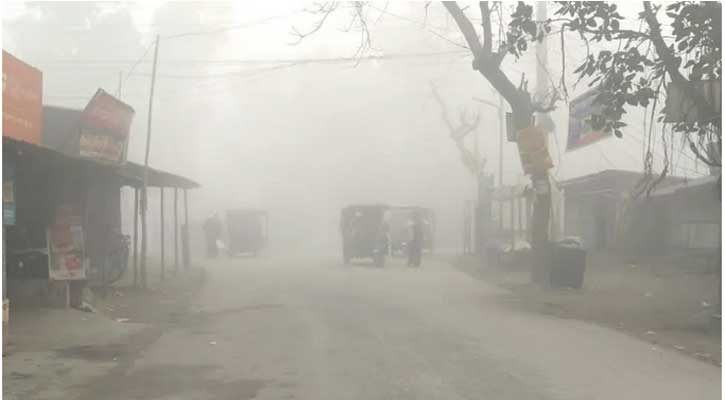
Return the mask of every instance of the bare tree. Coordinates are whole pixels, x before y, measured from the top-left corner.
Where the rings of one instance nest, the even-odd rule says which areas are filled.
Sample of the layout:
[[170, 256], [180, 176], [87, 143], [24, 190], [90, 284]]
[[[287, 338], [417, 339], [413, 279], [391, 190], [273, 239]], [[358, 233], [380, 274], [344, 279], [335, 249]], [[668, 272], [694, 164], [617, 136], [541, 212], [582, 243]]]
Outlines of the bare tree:
[[468, 134], [476, 130], [480, 122], [480, 113], [474, 113], [473, 118], [469, 120], [468, 113], [465, 109], [461, 110], [459, 118], [460, 122], [457, 126], [453, 124], [449, 116], [447, 108], [438, 91], [435, 85], [431, 84], [432, 92], [434, 98], [441, 108], [441, 117], [448, 129], [452, 140], [454, 141], [460, 153], [461, 158], [464, 165], [472, 175], [477, 176], [482, 172], [485, 165], [485, 159], [479, 159], [478, 155], [466, 148], [464, 140]]

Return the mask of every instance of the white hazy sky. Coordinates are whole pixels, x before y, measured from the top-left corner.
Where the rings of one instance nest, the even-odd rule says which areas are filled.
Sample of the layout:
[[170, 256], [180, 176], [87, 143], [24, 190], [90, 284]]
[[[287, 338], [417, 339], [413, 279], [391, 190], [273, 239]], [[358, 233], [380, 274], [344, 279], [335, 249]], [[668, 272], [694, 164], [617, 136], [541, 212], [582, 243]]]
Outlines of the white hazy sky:
[[[454, 116], [464, 107], [483, 115], [479, 131], [481, 152], [493, 170], [498, 166], [498, 124], [491, 110], [471, 100], [476, 96], [498, 101], [485, 80], [470, 68], [471, 58], [464, 53], [415, 59], [329, 64], [314, 63], [247, 75], [260, 65], [179, 64], [175, 61], [200, 59], [219, 60], [332, 58], [353, 56], [360, 34], [342, 30], [350, 19], [349, 9], [336, 12], [319, 32], [293, 47], [292, 25], [307, 30], [318, 18], [300, 11], [311, 4], [298, 2], [235, 2], [232, 12], [209, 22], [207, 13], [199, 13], [198, 22], [236, 28], [225, 32], [161, 40], [159, 75], [199, 75], [242, 70], [247, 76], [206, 79], [158, 79], [151, 165], [193, 177], [205, 187], [194, 195], [193, 210], [197, 218], [217, 210], [243, 205], [265, 206], [289, 225], [314, 226], [316, 220], [327, 224], [325, 240], [333, 240], [338, 209], [346, 203], [372, 201], [427, 205], [439, 211], [442, 232], [458, 241], [462, 202], [472, 196], [473, 180], [464, 169], [440, 117], [440, 110], [431, 97], [430, 83], [435, 81]], [[428, 31], [431, 27], [452, 41], [462, 41], [440, 3], [430, 4], [427, 25], [423, 26], [424, 4], [393, 2], [371, 32], [376, 54], [390, 55], [420, 53], [453, 52], [462, 50]], [[572, 153], [565, 153], [568, 105], [562, 102], [553, 114], [558, 145], [551, 143], [557, 179], [565, 179], [610, 168], [642, 170], [642, 111], [633, 110], [624, 139], [608, 139]], [[124, 88], [124, 99], [137, 109], [130, 146], [130, 159], [141, 161], [146, 132], [146, 113], [150, 66], [148, 55]], [[153, 11], [165, 2], [149, 1], [123, 4], [130, 11], [147, 45], [154, 39]], [[534, 87], [536, 60], [531, 52], [518, 62], [509, 57], [504, 65], [509, 76], [516, 82], [524, 71]], [[504, 144], [504, 174], [506, 182], [525, 182], [514, 144]], [[557, 36], [550, 44], [547, 80], [559, 81], [561, 67], [561, 50]], [[585, 54], [585, 48], [573, 38], [567, 37], [565, 61], [570, 75]], [[3, 1], [3, 20], [11, 19], [26, 11], [22, 2]], [[70, 79], [39, 60], [35, 65], [45, 72], [46, 87], [54, 80]], [[688, 154], [678, 155], [678, 174], [691, 174], [695, 168]], [[109, 69], [105, 80], [94, 84], [115, 91], [118, 70]], [[163, 36], [207, 29], [185, 22]], [[87, 100], [82, 98], [55, 100], [54, 104], [81, 108]], [[566, 76], [572, 98], [586, 90], [585, 83], [573, 88], [575, 76]], [[3, 48], [23, 54], [11, 41], [3, 40]], [[44, 93], [48, 96], [60, 96], [78, 93]], [[381, 10], [385, 3], [372, 3]], [[129, 69], [128, 62], [117, 69]], [[371, 11], [374, 20], [380, 12]]]

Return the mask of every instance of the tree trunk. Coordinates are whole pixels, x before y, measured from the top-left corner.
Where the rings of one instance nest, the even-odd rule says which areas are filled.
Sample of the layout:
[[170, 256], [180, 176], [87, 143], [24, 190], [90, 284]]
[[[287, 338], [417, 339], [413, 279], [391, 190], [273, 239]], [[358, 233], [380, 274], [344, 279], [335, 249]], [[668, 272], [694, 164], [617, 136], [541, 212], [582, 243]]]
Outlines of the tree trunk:
[[[533, 123], [534, 107], [523, 76], [519, 87], [514, 85], [501, 68], [501, 63], [506, 55], [506, 51], [501, 49], [494, 53], [492, 48], [491, 9], [488, 2], [484, 1], [479, 3], [481, 15], [481, 25], [483, 29], [483, 43], [469, 18], [455, 1], [444, 1], [443, 4], [456, 23], [464, 37], [474, 57], [472, 64], [473, 69], [479, 72], [507, 102], [511, 108], [515, 123], [517, 129], [524, 129]], [[548, 175], [545, 173], [538, 177], [532, 177], [532, 183], [536, 189], [536, 193], [531, 228], [532, 260], [536, 260], [532, 266], [532, 276], [537, 278], [541, 275], [546, 279], [548, 252], [548, 232], [551, 201]], [[536, 280], [535, 282], [546, 282]]]
[[532, 176], [532, 183], [535, 190], [535, 198], [533, 208], [531, 228], [531, 243], [532, 251], [531, 278], [532, 282], [543, 285], [547, 285], [549, 280], [548, 261], [548, 249], [549, 245], [548, 230], [550, 217], [551, 203], [551, 198], [548, 178], [547, 174], [542, 176]]

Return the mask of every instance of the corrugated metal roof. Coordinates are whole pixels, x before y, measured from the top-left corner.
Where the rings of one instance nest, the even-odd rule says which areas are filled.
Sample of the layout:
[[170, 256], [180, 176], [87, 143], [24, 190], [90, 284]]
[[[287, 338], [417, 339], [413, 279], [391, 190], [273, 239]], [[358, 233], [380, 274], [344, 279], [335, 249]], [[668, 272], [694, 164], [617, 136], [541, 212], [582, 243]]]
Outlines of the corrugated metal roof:
[[665, 196], [674, 194], [678, 192], [685, 191], [689, 189], [701, 188], [708, 185], [715, 185], [720, 177], [716, 176], [706, 176], [701, 178], [690, 179], [683, 182], [658, 189], [650, 193], [650, 197], [654, 197]]
[[[624, 170], [609, 169], [592, 174], [586, 175], [560, 182], [559, 187], [565, 189], [568, 194], [575, 194], [579, 192], [588, 193], [607, 190], [622, 193], [630, 190], [645, 177], [644, 173]], [[660, 183], [660, 187], [667, 186], [685, 181], [687, 178], [668, 176]]]
[[[104, 164], [90, 160], [79, 158], [78, 153], [79, 130], [78, 126], [82, 110], [44, 105], [43, 110], [43, 145], [49, 149], [75, 159], [87, 161], [96, 165], [109, 168], [125, 178], [124, 182], [130, 186], [141, 187], [143, 184], [144, 166], [130, 161], [118, 166]], [[198, 183], [188, 178], [168, 172], [149, 167], [148, 185], [152, 187], [174, 187], [188, 189], [201, 187]]]

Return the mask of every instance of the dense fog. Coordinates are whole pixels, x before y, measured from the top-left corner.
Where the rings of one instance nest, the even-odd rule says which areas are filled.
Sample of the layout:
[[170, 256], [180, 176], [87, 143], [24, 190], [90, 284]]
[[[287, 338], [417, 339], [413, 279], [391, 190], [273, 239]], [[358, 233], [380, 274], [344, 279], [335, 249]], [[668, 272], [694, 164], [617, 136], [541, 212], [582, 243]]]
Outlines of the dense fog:
[[[308, 11], [314, 7], [294, 2], [269, 5], [225, 3], [181, 3], [152, 1], [135, 3], [4, 3], [3, 47], [44, 72], [44, 103], [82, 109], [98, 87], [118, 95], [136, 110], [129, 147], [129, 160], [143, 163], [153, 43], [157, 33], [160, 37], [158, 75], [153, 115], [150, 165], [195, 179], [203, 188], [189, 192], [190, 217], [194, 225], [214, 213], [242, 206], [269, 210], [272, 247], [318, 250], [337, 245], [339, 210], [349, 203], [381, 203], [430, 207], [438, 214], [437, 247], [444, 249], [460, 249], [463, 204], [474, 197], [474, 179], [464, 166], [432, 96], [431, 83], [436, 86], [455, 120], [462, 109], [482, 115], [477, 131], [481, 156], [487, 158], [487, 173], [498, 175], [499, 122], [494, 109], [474, 100], [475, 96], [498, 104], [498, 97], [482, 76], [471, 69], [471, 57], [457, 29], [440, 4], [372, 4], [370, 17], [371, 46], [356, 60], [362, 34], [346, 29], [352, 16], [345, 8], [331, 15], [320, 30], [300, 41], [292, 32], [313, 30], [321, 16]], [[624, 139], [611, 139], [572, 153], [564, 153], [568, 107], [564, 101], [552, 114], [556, 127], [552, 150], [558, 180], [611, 168], [642, 170], [642, 110], [633, 111]], [[575, 84], [574, 70], [587, 51], [567, 36], [565, 63], [572, 97], [586, 90], [586, 83]], [[515, 146], [504, 143], [503, 183], [526, 183]], [[518, 61], [509, 56], [505, 69], [515, 82], [523, 72], [534, 87], [537, 60], [533, 51]], [[158, 192], [150, 192], [151, 250], [158, 231]], [[696, 167], [688, 154], [676, 153], [675, 175], [693, 174]], [[558, 35], [550, 40], [547, 64], [559, 67], [563, 59]], [[125, 229], [130, 227], [130, 192], [124, 191]], [[662, 154], [655, 157], [655, 167], [661, 166]], [[560, 81], [558, 72], [546, 80]]]

